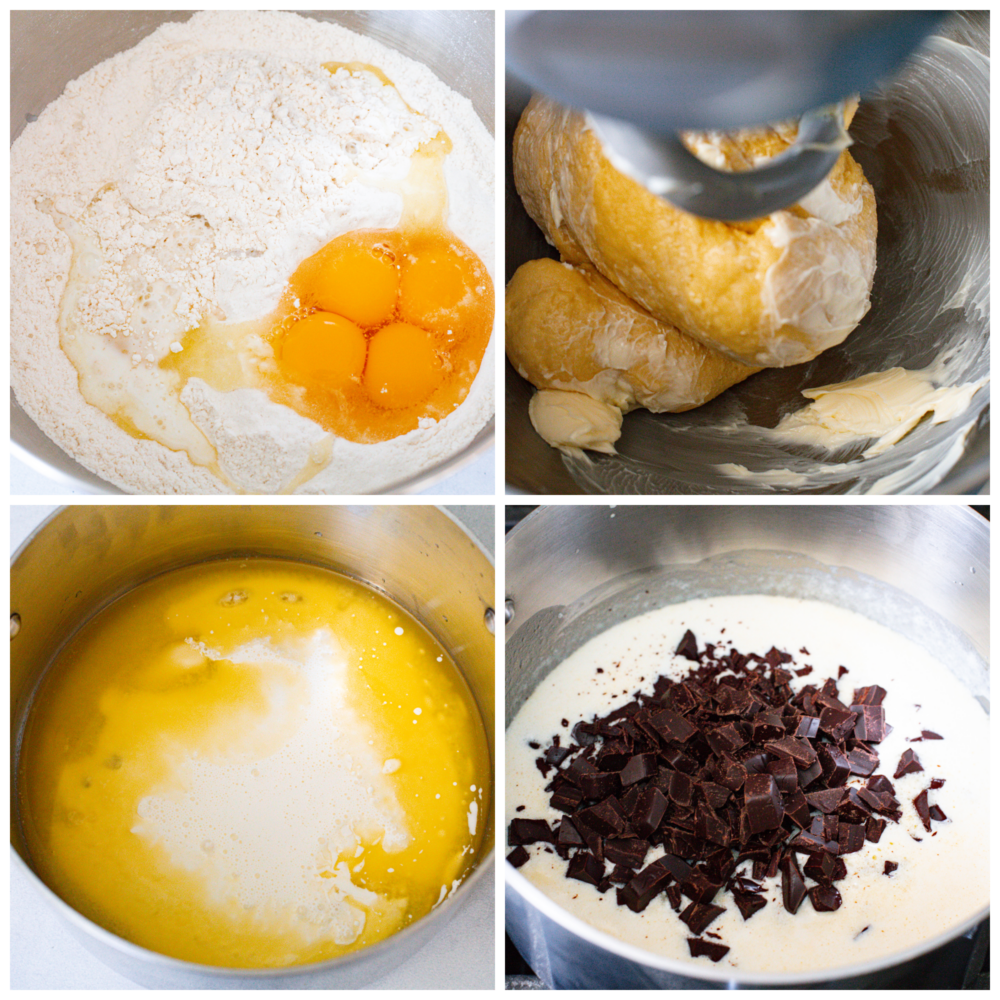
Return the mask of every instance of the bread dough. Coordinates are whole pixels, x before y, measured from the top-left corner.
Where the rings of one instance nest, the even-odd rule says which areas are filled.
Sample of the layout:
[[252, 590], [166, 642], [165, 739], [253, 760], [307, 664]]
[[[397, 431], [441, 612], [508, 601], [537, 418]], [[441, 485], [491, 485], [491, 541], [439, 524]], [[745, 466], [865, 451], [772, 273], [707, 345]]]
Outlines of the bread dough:
[[[506, 295], [506, 349], [516, 371], [538, 388], [550, 391], [532, 400], [530, 414], [537, 431], [552, 445], [595, 448], [579, 438], [580, 419], [568, 421], [575, 431], [568, 433], [565, 413], [585, 411], [584, 423], [610, 429], [614, 423], [614, 436], [601, 435], [602, 452], [620, 435], [621, 414], [641, 406], [653, 412], [679, 412], [697, 407], [757, 371], [708, 348], [639, 307], [589, 265], [574, 266], [544, 258], [523, 264], [508, 284]], [[560, 391], [584, 395], [618, 411], [616, 420], [608, 413], [595, 420], [595, 408], [578, 399], [559, 400]], [[541, 412], [552, 406], [559, 412], [548, 417]], [[583, 439], [594, 442], [594, 436], [588, 429]]]
[[553, 389], [542, 389], [534, 394], [529, 402], [529, 417], [536, 431], [549, 445], [577, 458], [584, 458], [584, 449], [615, 455], [614, 444], [621, 435], [622, 411], [613, 405], [581, 392]]
[[[678, 210], [614, 168], [583, 114], [536, 95], [525, 110], [514, 136], [513, 163], [516, 186], [528, 212], [566, 261], [576, 265], [591, 262], [602, 275], [660, 320], [745, 364], [781, 367], [804, 362], [844, 340], [868, 310], [875, 265], [876, 220], [874, 194], [860, 167], [845, 150], [827, 179], [799, 205], [766, 218], [734, 224], [703, 219]], [[685, 139], [691, 149], [714, 166], [732, 170], [747, 169], [784, 151], [795, 139], [797, 124], [720, 136], [714, 133], [689, 134]]]

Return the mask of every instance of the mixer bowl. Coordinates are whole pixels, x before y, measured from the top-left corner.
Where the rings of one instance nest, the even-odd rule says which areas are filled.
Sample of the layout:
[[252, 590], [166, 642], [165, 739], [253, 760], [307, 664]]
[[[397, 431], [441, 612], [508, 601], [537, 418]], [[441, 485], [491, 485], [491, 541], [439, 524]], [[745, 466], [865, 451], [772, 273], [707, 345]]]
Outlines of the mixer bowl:
[[[779, 445], [761, 432], [806, 403], [802, 389], [846, 381], [896, 366], [912, 370], [924, 369], [950, 354], [945, 382], [956, 385], [989, 377], [989, 14], [955, 15], [917, 51], [897, 77], [863, 99], [851, 128], [852, 152], [875, 189], [878, 211], [878, 257], [870, 312], [845, 342], [806, 364], [760, 372], [704, 406], [682, 414], [652, 414], [641, 409], [626, 416], [616, 455], [564, 456], [536, 435], [527, 416], [532, 387], [506, 364], [506, 470], [511, 492], [557, 494], [980, 493], [989, 477], [988, 386], [979, 390], [966, 414], [936, 426], [926, 420], [884, 454], [863, 459], [864, 442], [834, 453]], [[511, 156], [512, 133], [530, 94], [508, 74], [506, 114], [506, 280], [524, 261], [556, 254], [526, 214], [514, 189]]]
[[[14, 11], [11, 16], [11, 143], [27, 123], [62, 93], [66, 84], [107, 58], [132, 47], [166, 21], [188, 21], [192, 11]], [[307, 16], [336, 22], [361, 35], [368, 36], [429, 67], [448, 86], [469, 99], [491, 135], [495, 126], [494, 102], [495, 28], [493, 12], [473, 11], [309, 11]], [[10, 433], [12, 454], [34, 470], [64, 484], [90, 494], [124, 492], [88, 470], [45, 435], [25, 413], [10, 392]], [[491, 420], [464, 449], [426, 469], [384, 488], [383, 493], [416, 493], [459, 471], [495, 445], [495, 418]]]
[[[552, 506], [534, 511], [507, 535], [506, 547], [505, 720], [508, 725], [540, 682], [567, 657], [595, 635], [655, 607], [724, 594], [765, 594], [821, 600], [852, 610], [902, 632], [936, 656], [989, 712], [989, 525], [971, 509], [936, 506], [734, 506], [629, 505]], [[770, 987], [883, 988], [932, 966], [931, 951], [969, 932], [987, 917], [985, 909], [904, 951], [870, 962], [809, 973], [741, 973], [665, 958], [602, 933], [559, 907], [507, 862], [505, 866], [507, 931], [523, 957], [551, 989], [734, 989]]]
[[36, 877], [20, 826], [16, 782], [18, 753], [24, 723], [42, 674], [71, 635], [97, 612], [140, 583], [168, 570], [209, 560], [249, 555], [309, 562], [340, 572], [379, 590], [421, 621], [447, 649], [467, 683], [484, 722], [492, 769], [494, 765], [495, 666], [493, 629], [494, 573], [490, 559], [450, 516], [437, 508], [416, 505], [379, 507], [187, 505], [183, 506], [71, 506], [54, 513], [16, 552], [11, 566], [11, 803], [12, 863], [55, 908], [72, 934], [104, 963], [135, 982], [150, 988], [253, 989], [354, 988], [389, 973], [424, 945], [461, 909], [477, 883], [490, 871], [495, 836], [492, 803], [483, 807], [489, 823], [473, 871], [451, 897], [422, 919], [372, 947], [326, 962], [264, 970], [215, 968], [167, 957], [126, 941], [76, 912]]

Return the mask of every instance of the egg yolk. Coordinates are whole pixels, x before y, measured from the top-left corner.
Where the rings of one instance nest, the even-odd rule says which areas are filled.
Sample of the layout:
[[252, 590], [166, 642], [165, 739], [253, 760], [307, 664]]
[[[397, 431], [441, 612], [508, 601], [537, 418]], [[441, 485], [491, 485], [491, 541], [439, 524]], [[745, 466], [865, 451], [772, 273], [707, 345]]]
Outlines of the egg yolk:
[[468, 247], [444, 228], [415, 226], [389, 230], [359, 230], [339, 236], [301, 264], [290, 280], [283, 318], [272, 328], [271, 343], [276, 364], [261, 368], [270, 395], [343, 439], [364, 443], [384, 441], [415, 430], [423, 419], [441, 420], [463, 402], [476, 375], [491, 334], [494, 314], [492, 283], [484, 265]]
[[364, 369], [368, 347], [364, 334], [358, 325], [345, 317], [327, 312], [316, 312], [296, 322], [289, 330], [280, 345], [280, 361], [285, 370], [297, 380], [307, 383], [319, 383], [332, 388], [342, 388], [350, 382], [360, 380]]
[[397, 322], [384, 327], [373, 336], [370, 342], [368, 362], [364, 378], [364, 385], [373, 399], [388, 408], [406, 407], [422, 401], [429, 395], [441, 380], [442, 369], [436, 353], [432, 335], [420, 328], [408, 323]]
[[482, 264], [470, 261], [471, 254], [463, 254], [455, 247], [440, 243], [415, 248], [401, 265], [400, 282], [400, 315], [403, 320], [421, 326], [438, 326], [454, 337], [467, 321], [467, 314], [474, 305], [477, 295], [477, 281], [481, 281], [476, 266]]
[[317, 280], [314, 291], [315, 304], [318, 309], [339, 314], [363, 327], [377, 326], [390, 320], [395, 307], [399, 285], [399, 274], [391, 255], [384, 248], [377, 246], [361, 246], [348, 244], [341, 252], [326, 261], [316, 276]]

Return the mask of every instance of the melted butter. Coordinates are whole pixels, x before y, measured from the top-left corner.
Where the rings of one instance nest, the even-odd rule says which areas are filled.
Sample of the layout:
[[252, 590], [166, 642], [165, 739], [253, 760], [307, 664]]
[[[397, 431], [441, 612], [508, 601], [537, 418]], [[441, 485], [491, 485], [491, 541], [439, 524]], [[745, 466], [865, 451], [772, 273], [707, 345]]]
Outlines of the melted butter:
[[264, 560], [204, 564], [167, 574], [134, 590], [88, 623], [64, 650], [43, 681], [26, 728], [19, 770], [19, 792], [28, 847], [40, 876], [69, 904], [102, 926], [148, 949], [192, 961], [231, 967], [281, 966], [325, 959], [373, 944], [425, 915], [467, 874], [481, 843], [489, 799], [489, 765], [482, 723], [463, 681], [448, 656], [422, 626], [384, 598], [359, 584], [315, 567]]

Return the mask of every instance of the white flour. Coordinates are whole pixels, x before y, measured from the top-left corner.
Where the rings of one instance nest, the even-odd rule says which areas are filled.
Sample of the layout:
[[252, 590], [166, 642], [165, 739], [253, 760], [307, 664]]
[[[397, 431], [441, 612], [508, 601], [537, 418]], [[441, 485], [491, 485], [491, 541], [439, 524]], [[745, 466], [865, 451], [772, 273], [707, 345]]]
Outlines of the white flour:
[[[454, 144], [446, 163], [450, 228], [493, 270], [493, 141], [468, 102], [445, 87], [427, 68], [346, 29], [289, 14], [202, 12], [183, 24], [167, 24], [134, 48], [97, 66], [69, 85], [12, 146], [12, 385], [23, 408], [47, 434], [92, 471], [131, 493], [227, 493], [226, 483], [179, 451], [130, 435], [82, 396], [78, 372], [59, 345], [59, 315], [71, 262], [70, 230], [87, 280], [74, 292], [79, 326], [107, 338], [94, 366], [115, 386], [147, 386], [161, 377], [156, 366], [204, 316], [235, 322], [260, 318], [276, 307], [286, 280], [298, 264], [336, 236], [356, 228], [392, 228], [399, 220], [403, 200], [390, 188], [406, 174], [411, 153], [443, 127]], [[182, 392], [190, 438], [211, 443], [225, 474], [241, 492], [276, 492], [320, 469], [298, 492], [351, 493], [381, 489], [464, 448], [493, 414], [492, 344], [465, 403], [447, 418], [380, 445], [331, 440], [322, 428], [251, 389], [222, 394], [193, 378]], [[327, 63], [362, 62], [378, 67], [399, 91], [380, 86], [371, 76], [324, 70]]]

